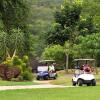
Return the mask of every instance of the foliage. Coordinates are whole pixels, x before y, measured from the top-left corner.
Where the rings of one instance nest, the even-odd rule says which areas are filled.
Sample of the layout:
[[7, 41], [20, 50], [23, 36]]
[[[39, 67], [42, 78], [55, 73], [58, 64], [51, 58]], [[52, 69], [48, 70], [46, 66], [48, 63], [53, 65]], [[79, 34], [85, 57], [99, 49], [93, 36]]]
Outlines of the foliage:
[[65, 55], [63, 47], [59, 45], [55, 45], [45, 48], [44, 53], [43, 51], [42, 58], [45, 59], [51, 59], [52, 61], [52, 59], [58, 62], [59, 63], [64, 62], [65, 58]]
[[41, 56], [41, 54], [46, 46], [45, 39], [44, 35], [42, 33], [42, 36], [34, 35], [30, 35], [30, 42], [31, 46], [30, 49], [30, 53], [36, 57], [37, 56]]
[[75, 34], [72, 32], [76, 30], [74, 29], [78, 23], [79, 19], [80, 19], [81, 9], [81, 5], [74, 3], [69, 3], [71, 4], [64, 2], [64, 3], [61, 7], [61, 10], [56, 12], [55, 15], [55, 22], [57, 22], [52, 25], [54, 25], [53, 28], [50, 29], [50, 31], [48, 31], [47, 35], [47, 39], [46, 39], [49, 45], [50, 44], [57, 44], [64, 45], [65, 41], [70, 40], [72, 40], [73, 36], [72, 34]]
[[21, 30], [17, 29], [19, 30], [14, 29], [12, 30], [11, 30], [9, 34], [3, 31], [0, 32], [1, 33], [0, 36], [0, 56], [3, 56], [4, 58], [5, 59], [8, 53], [10, 57], [11, 56], [13, 55], [16, 50], [19, 55], [21, 51], [22, 53], [23, 50], [24, 38], [23, 39], [24, 34]]
[[29, 59], [27, 55], [24, 55], [23, 58], [23, 62], [26, 63], [27, 63]]
[[14, 28], [18, 28], [19, 27], [21, 29], [25, 29], [26, 21], [28, 14], [29, 11], [28, 8], [26, 1], [27, 2], [26, 0], [8, 0], [10, 1], [6, 0], [0, 0], [0, 11], [2, 20], [6, 31], [8, 32]]
[[61, 11], [59, 12], [60, 11], [56, 12], [55, 17], [56, 22], [60, 24], [62, 24], [60, 25], [64, 28], [65, 27], [69, 27], [74, 25], [77, 24], [78, 20], [79, 22], [81, 11], [81, 5], [74, 3], [70, 4], [72, 3], [63, 2], [65, 3], [61, 6]]
[[13, 64], [13, 65], [18, 66], [16, 65], [21, 65], [23, 63], [21, 59], [17, 56], [14, 56], [12, 60], [11, 58], [11, 60]]
[[60, 7], [60, 3], [61, 5], [62, 0], [40, 0], [42, 1], [38, 0], [32, 0], [30, 4], [30, 11], [31, 13], [28, 20], [29, 20], [29, 24], [28, 26], [29, 30], [32, 34], [30, 36], [30, 44], [31, 44], [30, 48], [31, 54], [35, 56], [39, 56], [40, 57], [43, 51], [46, 46], [47, 42], [46, 44], [45, 38], [46, 40], [45, 34], [46, 34], [48, 29], [54, 20], [54, 12], [56, 8], [59, 9]]
[[[79, 3], [77, 0], [73, 3], [74, 0], [70, 1], [66, 1], [66, 0], [65, 1], [63, 5], [61, 5], [61, 9], [59, 11], [59, 8], [56, 12], [54, 18], [55, 16], [55, 22], [48, 31], [46, 36], [47, 36], [46, 40], [48, 43], [49, 44], [58, 44], [62, 45], [66, 42], [65, 41], [69, 40], [73, 43], [75, 43], [76, 37], [80, 35], [86, 36], [86, 35], [95, 33], [99, 31], [99, 29], [100, 29], [98, 24], [94, 23], [95, 14], [88, 13], [88, 18], [85, 13], [85, 8], [84, 8], [87, 1], [81, 2], [81, 0], [80, 1]], [[93, 0], [92, 2], [94, 2]]]
[[[100, 40], [100, 33], [95, 33], [97, 34], [89, 35], [88, 36], [84, 38], [85, 37], [80, 37], [80, 43], [82, 50], [83, 48], [82, 52], [86, 53], [90, 55], [92, 56], [90, 57], [94, 57], [100, 53], [100, 44], [99, 46]], [[84, 50], [85, 51], [83, 51], [83, 50]]]
[[[88, 35], [92, 35], [94, 33], [99, 32], [100, 28], [100, 10], [99, 12], [100, 6], [100, 1], [98, 0], [64, 0], [64, 4], [60, 5], [63, 1], [63, 0], [0, 0], [0, 60], [5, 60], [5, 59], [8, 55], [12, 56], [15, 51], [17, 55], [21, 56], [25, 54], [37, 57], [41, 57], [40, 56], [43, 51], [45, 47], [48, 47], [48, 44], [57, 44], [64, 45], [67, 40], [72, 42], [71, 47], [70, 45], [71, 54], [73, 53], [74, 54], [69, 56], [80, 57], [84, 56], [84, 53], [80, 55], [82, 51], [81, 46], [82, 45], [76, 45], [80, 43], [79, 42], [76, 38], [80, 35], [84, 36]], [[98, 56], [95, 57], [99, 59], [99, 54], [98, 52]], [[24, 68], [25, 67], [25, 63], [23, 63]], [[90, 57], [92, 52], [90, 54], [88, 53]], [[80, 50], [79, 53], [76, 51]]]
[[89, 35], [90, 35], [99, 31], [99, 28], [97, 24], [96, 26], [93, 22], [93, 16], [90, 16], [85, 19], [80, 20], [79, 27], [80, 35], [84, 36]]
[[19, 68], [15, 66], [14, 67], [10, 67], [6, 64], [1, 64], [0, 67], [0, 77], [4, 80], [11, 80], [13, 78], [17, 78], [21, 72]]
[[[24, 57], [21, 59], [17, 56], [15, 56], [11, 58], [7, 58], [5, 62], [4, 60], [3, 64], [6, 64], [3, 66], [6, 66], [6, 69], [4, 69], [5, 71], [5, 73], [2, 73], [5, 75], [7, 73], [6, 77], [8, 74], [8, 77], [4, 79], [7, 80], [11, 80], [16, 81], [14, 80], [18, 81], [27, 80], [32, 80], [33, 79], [31, 69], [29, 68], [27, 62], [28, 64], [28, 56], [24, 55], [26, 56], [22, 56]], [[15, 71], [15, 76], [14, 74]], [[18, 69], [20, 70], [17, 70]]]
[[26, 71], [22, 74], [23, 80], [32, 81], [33, 79], [33, 74], [31, 72], [27, 71]]
[[[0, 19], [2, 22], [3, 26], [2, 30], [7, 34], [9, 38], [7, 39], [11, 40], [11, 41], [7, 41], [8, 43], [12, 43], [12, 36], [13, 36], [13, 39], [16, 38], [16, 35], [20, 37], [20, 36], [16, 30], [16, 32], [14, 31], [12, 32], [13, 29], [16, 29], [21, 30], [21, 34], [23, 31], [23, 35], [22, 33], [24, 41], [23, 42], [23, 47], [21, 47], [24, 51], [23, 50], [23, 54], [27, 53], [28, 54], [30, 50], [29, 37], [30, 34], [29, 33], [27, 25], [28, 23], [28, 21], [29, 11], [30, 13], [29, 8], [29, 4], [28, 6], [29, 2], [26, 0], [0, 0], [0, 15], [1, 13]], [[16, 44], [12, 44], [14, 45], [10, 45], [10, 51], [12, 50], [13, 52], [13, 46], [15, 45], [16, 47]], [[12, 34], [10, 33], [15, 33], [14, 32], [18, 34]], [[19, 44], [18, 46], [20, 46]], [[20, 52], [22, 52], [21, 50]]]
[[[77, 39], [79, 39], [79, 44], [75, 45], [74, 44], [73, 50], [75, 50], [74, 55], [75, 57], [75, 54], [77, 58], [78, 57], [91, 58], [98, 59], [98, 56], [100, 53], [100, 33], [96, 33], [92, 35], [88, 35], [85, 37], [81, 36]], [[97, 65], [99, 62], [97, 59]]]
[[48, 44], [58, 44], [63, 45], [65, 41], [69, 39], [70, 36], [69, 35], [71, 31], [69, 27], [68, 29], [68, 27], [63, 30], [62, 26], [58, 23], [54, 23], [53, 25], [49, 30], [46, 37], [46, 42], [47, 40]]

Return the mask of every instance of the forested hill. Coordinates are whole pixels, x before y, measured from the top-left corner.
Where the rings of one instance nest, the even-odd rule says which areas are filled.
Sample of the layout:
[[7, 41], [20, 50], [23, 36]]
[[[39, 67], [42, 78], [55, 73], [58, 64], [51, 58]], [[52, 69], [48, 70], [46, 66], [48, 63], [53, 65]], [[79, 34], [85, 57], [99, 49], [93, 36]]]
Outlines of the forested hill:
[[48, 24], [49, 26], [54, 19], [54, 13], [56, 8], [60, 8], [61, 3], [62, 5], [63, 0], [33, 0], [33, 2], [31, 4], [32, 8], [31, 9], [31, 19], [30, 17], [31, 21], [30, 19], [31, 25], [31, 27], [34, 27], [31, 29], [35, 30], [33, 31], [34, 35], [36, 33], [42, 33], [40, 32], [46, 30], [44, 29], [48, 27]]

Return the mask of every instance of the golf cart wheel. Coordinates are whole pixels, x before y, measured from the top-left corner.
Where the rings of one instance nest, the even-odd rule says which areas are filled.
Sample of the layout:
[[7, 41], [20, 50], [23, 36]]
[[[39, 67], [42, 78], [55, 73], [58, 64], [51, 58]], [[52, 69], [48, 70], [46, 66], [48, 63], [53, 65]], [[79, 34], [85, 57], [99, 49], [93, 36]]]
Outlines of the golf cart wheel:
[[91, 86], [91, 83], [87, 83], [87, 86]]
[[96, 80], [94, 80], [96, 79], [92, 80], [92, 86], [96, 86]]
[[73, 84], [71, 85], [76, 86], [76, 83], [74, 82], [71, 83]]
[[49, 76], [45, 76], [44, 79], [44, 80], [48, 80], [49, 78]]
[[72, 86], [76, 86], [76, 82], [73, 81], [73, 78], [72, 80]]
[[52, 78], [55, 80], [56, 78], [57, 77]]
[[80, 79], [78, 81], [78, 86], [82, 86], [83, 85], [83, 81], [84, 80]]
[[40, 80], [40, 77], [36, 76], [38, 77], [35, 79]]

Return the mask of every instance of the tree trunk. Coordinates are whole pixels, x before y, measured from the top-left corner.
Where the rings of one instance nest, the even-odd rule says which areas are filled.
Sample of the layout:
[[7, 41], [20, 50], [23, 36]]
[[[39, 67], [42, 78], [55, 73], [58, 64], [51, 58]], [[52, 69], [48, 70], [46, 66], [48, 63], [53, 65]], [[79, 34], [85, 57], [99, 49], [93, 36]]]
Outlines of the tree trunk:
[[66, 73], [68, 73], [68, 69], [69, 61], [69, 56], [70, 55], [66, 54], [66, 65], [65, 69]]

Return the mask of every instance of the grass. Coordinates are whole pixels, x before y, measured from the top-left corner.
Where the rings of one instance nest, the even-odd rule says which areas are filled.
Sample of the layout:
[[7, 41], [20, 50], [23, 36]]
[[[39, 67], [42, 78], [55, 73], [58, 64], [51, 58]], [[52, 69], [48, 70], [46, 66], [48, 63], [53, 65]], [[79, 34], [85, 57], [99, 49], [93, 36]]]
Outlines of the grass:
[[63, 88], [47, 89], [29, 89], [25, 90], [27, 89], [23, 90], [14, 90], [0, 91], [0, 100], [100, 100], [100, 86], [98, 85], [99, 86], [92, 87], [82, 86], [84, 87], [69, 88]]
[[18, 82], [8, 81], [4, 81], [0, 80], [0, 86], [9, 86], [22, 85], [32, 85], [36, 83], [30, 82], [26, 82], [28, 81], [22, 82]]
[[57, 79], [50, 82], [51, 84], [60, 85], [71, 85], [72, 75], [73, 74], [66, 74], [65, 71], [59, 71], [58, 74], [58, 78]]

